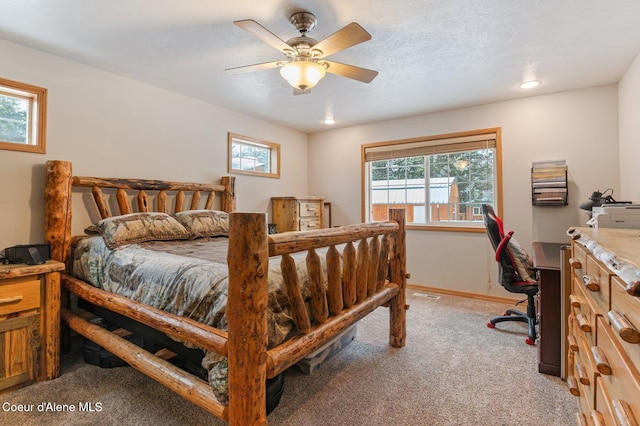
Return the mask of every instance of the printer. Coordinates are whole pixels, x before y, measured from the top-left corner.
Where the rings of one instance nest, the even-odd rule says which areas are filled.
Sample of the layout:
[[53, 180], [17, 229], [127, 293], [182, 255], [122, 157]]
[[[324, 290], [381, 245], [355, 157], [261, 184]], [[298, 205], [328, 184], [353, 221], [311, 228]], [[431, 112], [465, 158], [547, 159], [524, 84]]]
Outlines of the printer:
[[640, 204], [605, 204], [598, 207], [593, 207], [592, 212], [592, 217], [587, 222], [588, 225], [597, 228], [640, 228]]

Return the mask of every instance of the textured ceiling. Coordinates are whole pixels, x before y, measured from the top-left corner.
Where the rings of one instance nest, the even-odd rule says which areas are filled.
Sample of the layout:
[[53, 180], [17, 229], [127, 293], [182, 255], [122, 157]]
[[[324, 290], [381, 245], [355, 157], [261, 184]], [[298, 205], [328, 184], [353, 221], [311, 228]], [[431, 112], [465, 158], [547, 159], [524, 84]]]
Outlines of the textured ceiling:
[[[309, 133], [327, 129], [321, 119], [332, 114], [340, 127], [522, 97], [618, 82], [640, 51], [640, 2], [636, 0], [449, 0], [299, 0], [192, 0], [186, 1], [164, 0], [2, 0], [0, 11], [0, 38], [50, 53]], [[293, 12], [302, 10], [314, 13], [319, 22], [309, 35], [319, 41], [351, 22], [359, 22], [372, 36], [371, 40], [333, 55], [329, 59], [379, 71], [378, 77], [369, 84], [329, 74], [307, 95], [293, 96], [291, 87], [280, 77], [277, 68], [232, 76], [223, 71], [227, 68], [282, 59], [282, 53], [232, 24], [234, 20], [254, 19], [284, 40], [299, 35], [287, 19]], [[517, 88], [517, 84], [526, 79], [539, 79], [544, 83], [530, 92]]]

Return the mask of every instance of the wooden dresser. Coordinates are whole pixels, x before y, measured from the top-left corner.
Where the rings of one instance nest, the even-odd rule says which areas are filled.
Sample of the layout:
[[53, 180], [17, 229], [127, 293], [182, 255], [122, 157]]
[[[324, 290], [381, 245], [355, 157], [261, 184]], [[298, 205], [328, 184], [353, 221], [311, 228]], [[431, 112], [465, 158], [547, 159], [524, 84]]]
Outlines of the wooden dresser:
[[295, 231], [303, 231], [307, 230], [320, 229], [324, 227], [324, 197], [307, 196], [305, 197], [295, 197], [275, 197], [271, 198], [272, 206], [272, 222], [276, 224], [278, 232]]
[[60, 345], [60, 280], [59, 271], [64, 270], [64, 264], [56, 261], [48, 261], [41, 265], [28, 265], [22, 264], [0, 265], [0, 391], [26, 384], [33, 381], [48, 380], [58, 377], [60, 373], [59, 359]]
[[572, 228], [568, 232], [572, 239], [572, 249], [570, 283], [570, 307], [568, 317], [567, 384], [571, 393], [578, 397], [577, 425], [640, 425], [640, 230], [632, 229], [596, 228]]

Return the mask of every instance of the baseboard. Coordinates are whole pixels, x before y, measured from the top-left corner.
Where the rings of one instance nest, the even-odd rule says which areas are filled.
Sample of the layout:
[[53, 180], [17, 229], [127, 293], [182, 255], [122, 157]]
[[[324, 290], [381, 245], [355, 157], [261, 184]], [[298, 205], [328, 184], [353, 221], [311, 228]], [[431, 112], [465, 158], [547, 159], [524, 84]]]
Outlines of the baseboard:
[[407, 289], [426, 292], [470, 298], [475, 299], [495, 302], [512, 304], [521, 300], [507, 297], [499, 296], [488, 295], [476, 293], [459, 291], [421, 285], [411, 284], [407, 284]]

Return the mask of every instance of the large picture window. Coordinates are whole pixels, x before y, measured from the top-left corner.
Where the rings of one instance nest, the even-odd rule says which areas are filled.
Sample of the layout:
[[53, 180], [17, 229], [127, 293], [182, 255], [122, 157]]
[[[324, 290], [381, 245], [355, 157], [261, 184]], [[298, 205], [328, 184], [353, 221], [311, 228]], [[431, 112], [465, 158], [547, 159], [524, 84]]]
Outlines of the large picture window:
[[480, 206], [485, 203], [492, 205], [500, 213], [501, 175], [500, 128], [406, 140], [363, 145], [364, 221], [386, 221], [389, 207], [401, 207], [407, 210], [407, 228], [483, 231], [483, 220]]
[[43, 88], [0, 78], [0, 149], [41, 153], [45, 153], [46, 96], [47, 90]]

